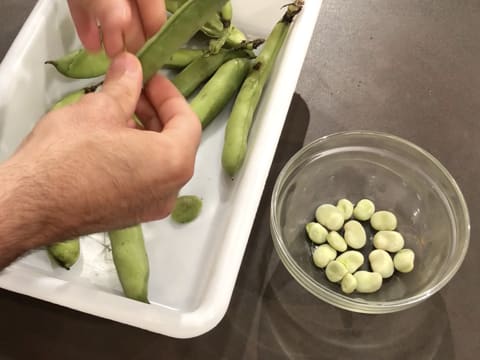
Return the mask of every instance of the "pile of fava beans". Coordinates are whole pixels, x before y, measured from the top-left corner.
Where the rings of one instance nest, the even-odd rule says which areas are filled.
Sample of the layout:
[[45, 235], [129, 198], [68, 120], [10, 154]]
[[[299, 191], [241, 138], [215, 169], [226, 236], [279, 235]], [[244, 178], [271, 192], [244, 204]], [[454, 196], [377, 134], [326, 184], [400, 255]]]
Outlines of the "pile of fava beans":
[[[322, 204], [315, 211], [315, 221], [307, 223], [305, 227], [307, 235], [313, 246], [312, 256], [315, 266], [324, 270], [326, 278], [331, 282], [338, 283], [345, 294], [350, 294], [355, 291], [359, 293], [373, 293], [380, 290], [384, 279], [391, 278], [395, 271], [403, 273], [411, 272], [414, 268], [415, 253], [411, 249], [405, 248], [405, 240], [401, 233], [397, 231], [397, 218], [392, 212], [383, 210], [376, 211], [374, 203], [368, 199], [362, 199], [355, 205], [347, 199], [340, 199], [336, 205], [328, 204]], [[375, 233], [372, 240], [373, 250], [366, 254], [364, 250], [370, 247], [368, 243], [366, 228], [368, 225]], [[360, 270], [364, 264], [368, 266], [366, 270]], [[369, 260], [367, 265], [365, 257]]]

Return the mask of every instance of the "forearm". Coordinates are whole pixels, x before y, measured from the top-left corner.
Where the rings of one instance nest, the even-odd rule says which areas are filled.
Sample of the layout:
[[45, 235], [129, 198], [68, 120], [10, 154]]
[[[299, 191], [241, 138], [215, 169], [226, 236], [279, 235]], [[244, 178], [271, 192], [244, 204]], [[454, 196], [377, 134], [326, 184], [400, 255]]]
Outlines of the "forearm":
[[10, 162], [0, 165], [0, 269], [4, 268], [24, 252], [48, 242], [49, 238], [53, 236], [54, 232], [50, 223], [42, 206], [42, 202], [48, 202], [47, 195], [41, 188], [42, 186], [35, 179], [33, 170], [27, 166], [23, 166]]

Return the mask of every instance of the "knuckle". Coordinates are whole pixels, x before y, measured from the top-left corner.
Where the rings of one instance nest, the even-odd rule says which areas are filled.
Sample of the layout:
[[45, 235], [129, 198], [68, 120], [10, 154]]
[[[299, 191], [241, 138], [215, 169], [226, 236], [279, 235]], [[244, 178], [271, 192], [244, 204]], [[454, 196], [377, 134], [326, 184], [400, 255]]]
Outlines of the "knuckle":
[[176, 150], [172, 150], [171, 162], [172, 176], [179, 185], [182, 186], [186, 184], [193, 176], [194, 172], [194, 161], [192, 156], [181, 149], [177, 148], [174, 149]]

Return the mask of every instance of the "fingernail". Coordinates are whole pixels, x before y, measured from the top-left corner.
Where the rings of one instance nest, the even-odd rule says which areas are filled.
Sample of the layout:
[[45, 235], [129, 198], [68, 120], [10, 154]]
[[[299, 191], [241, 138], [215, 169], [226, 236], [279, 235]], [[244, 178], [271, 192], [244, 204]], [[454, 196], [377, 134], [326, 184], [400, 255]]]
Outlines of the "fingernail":
[[109, 77], [114, 78], [120, 78], [125, 75], [130, 76], [135, 76], [138, 70], [137, 65], [132, 57], [128, 56], [126, 53], [122, 53], [114, 58], [109, 70]]

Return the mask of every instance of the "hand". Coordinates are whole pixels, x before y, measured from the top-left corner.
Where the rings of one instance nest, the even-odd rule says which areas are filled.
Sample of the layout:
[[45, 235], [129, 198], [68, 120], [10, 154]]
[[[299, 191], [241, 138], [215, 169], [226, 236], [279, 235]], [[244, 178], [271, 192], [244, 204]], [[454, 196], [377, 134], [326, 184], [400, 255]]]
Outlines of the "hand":
[[[139, 130], [128, 126], [141, 91], [142, 79], [141, 67], [137, 59], [131, 54], [123, 53], [114, 59], [101, 92], [86, 95], [76, 104], [51, 112], [42, 118], [11, 159], [0, 167], [0, 250], [0, 267], [20, 253], [27, 249], [84, 234], [110, 230], [165, 217], [172, 209], [178, 192], [193, 174], [195, 157], [201, 134], [200, 123], [182, 96], [168, 80], [158, 75], [151, 80], [145, 89], [143, 101], [149, 102], [146, 112], [153, 111], [147, 123], [147, 130]], [[8, 238], [10, 250], [1, 247]]]
[[68, 0], [69, 8], [79, 36], [85, 48], [90, 51], [95, 52], [101, 49], [103, 38], [103, 45], [108, 55], [112, 57], [125, 50], [136, 53], [146, 41], [158, 31], [166, 20], [166, 13], [164, 0]]

